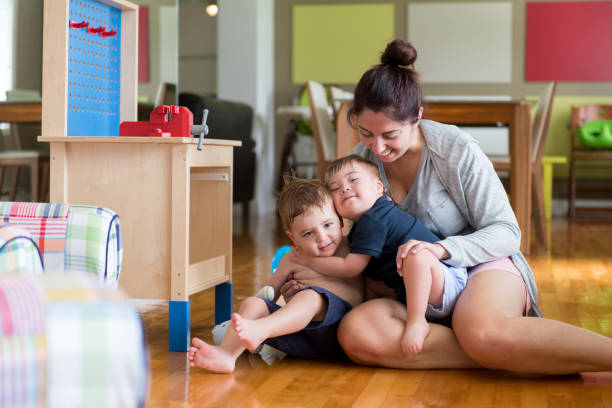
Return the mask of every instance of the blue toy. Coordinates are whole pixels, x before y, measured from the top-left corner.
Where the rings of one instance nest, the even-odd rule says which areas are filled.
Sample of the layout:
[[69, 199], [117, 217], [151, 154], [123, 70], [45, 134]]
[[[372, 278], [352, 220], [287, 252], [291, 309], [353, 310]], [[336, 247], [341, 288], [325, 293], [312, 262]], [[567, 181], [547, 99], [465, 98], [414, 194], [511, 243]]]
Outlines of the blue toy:
[[272, 260], [270, 273], [273, 274], [277, 268], [281, 260], [285, 254], [291, 251], [291, 247], [289, 246], [280, 246], [282, 247], [278, 248], [273, 257]]

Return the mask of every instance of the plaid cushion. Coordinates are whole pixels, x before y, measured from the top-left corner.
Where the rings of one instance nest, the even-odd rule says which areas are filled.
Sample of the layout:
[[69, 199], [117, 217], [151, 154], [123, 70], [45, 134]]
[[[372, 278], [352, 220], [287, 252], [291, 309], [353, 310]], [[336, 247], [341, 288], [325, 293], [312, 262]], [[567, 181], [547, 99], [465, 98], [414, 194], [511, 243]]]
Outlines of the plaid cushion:
[[105, 208], [79, 205], [72, 205], [66, 235], [66, 252], [64, 266], [65, 271], [77, 271], [90, 272], [98, 275], [99, 279], [108, 282], [116, 283], [119, 277], [122, 259], [122, 240], [118, 216], [112, 211]]
[[44, 401], [46, 373], [44, 332], [45, 328], [45, 297], [39, 278], [33, 276], [10, 274], [12, 275], [0, 275], [0, 407], [36, 407], [39, 401]]
[[47, 335], [48, 359], [47, 403], [49, 407], [65, 407], [68, 400], [72, 406], [126, 407], [143, 406], [148, 384], [148, 355], [140, 316], [134, 307], [121, 299], [117, 292], [93, 280], [90, 275], [76, 274], [52, 274], [41, 277], [49, 302], [47, 306]]
[[16, 273], [29, 274], [42, 274], [43, 268], [41, 255], [32, 237], [27, 231], [15, 226], [4, 225], [0, 225], [0, 274]]
[[56, 407], [77, 406], [124, 407], [143, 406], [147, 395], [149, 382], [148, 353], [140, 316], [134, 307], [125, 301], [119, 292], [97, 281], [91, 274], [75, 273], [52, 273], [39, 276], [5, 275], [0, 277], [0, 407], [34, 407], [41, 406]]
[[46, 203], [6, 202], [0, 202], [0, 218], [1, 222], [16, 224], [30, 233], [39, 248], [44, 260], [45, 271], [82, 271], [96, 274], [98, 279], [116, 286], [120, 273], [122, 258], [122, 246], [120, 226], [118, 216], [109, 209], [91, 206]]

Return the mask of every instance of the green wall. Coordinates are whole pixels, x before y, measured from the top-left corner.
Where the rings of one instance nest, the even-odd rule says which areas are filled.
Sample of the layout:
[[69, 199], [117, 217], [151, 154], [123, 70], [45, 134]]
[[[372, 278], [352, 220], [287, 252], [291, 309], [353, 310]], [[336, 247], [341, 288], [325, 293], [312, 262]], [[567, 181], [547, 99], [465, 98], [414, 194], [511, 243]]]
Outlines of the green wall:
[[[521, 98], [530, 95], [539, 95], [545, 84], [541, 82], [524, 82], [525, 28], [525, 20], [526, 0], [511, 0], [512, 6], [512, 68], [511, 83], [448, 83], [443, 84], [429, 83], [423, 85], [424, 95], [508, 95], [514, 98]], [[369, 0], [333, 0], [276, 0], [275, 8], [275, 106], [290, 105], [303, 86], [292, 82], [292, 54], [293, 28], [292, 24], [293, 6], [329, 4], [371, 4], [376, 2]], [[570, 146], [569, 129], [570, 106], [588, 103], [612, 103], [612, 82], [563, 82], [558, 84], [547, 143], [546, 153], [568, 155]], [[383, 2], [393, 5], [395, 11], [394, 22], [394, 32], [396, 37], [407, 38], [407, 9], [409, 3], [419, 3], [424, 1], [394, 0]], [[278, 162], [283, 141], [291, 126], [288, 118], [278, 116], [275, 124], [276, 156]], [[612, 174], [610, 171], [589, 170], [578, 174], [585, 177], [594, 178]], [[555, 177], [567, 177], [569, 166], [555, 166]], [[350, 90], [354, 89], [354, 84], [342, 84], [343, 88]], [[448, 0], [444, 2], [460, 2], [467, 1]]]

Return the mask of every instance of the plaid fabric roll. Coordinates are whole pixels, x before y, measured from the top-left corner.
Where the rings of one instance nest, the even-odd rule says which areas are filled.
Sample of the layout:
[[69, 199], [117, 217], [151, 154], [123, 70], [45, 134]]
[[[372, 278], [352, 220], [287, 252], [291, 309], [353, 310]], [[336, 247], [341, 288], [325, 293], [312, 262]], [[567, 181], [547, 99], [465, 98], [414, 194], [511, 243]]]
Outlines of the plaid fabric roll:
[[15, 224], [29, 232], [39, 248], [43, 258], [45, 271], [81, 271], [96, 274], [100, 280], [116, 286], [120, 274], [122, 258], [122, 240], [118, 216], [109, 209], [92, 206], [46, 203], [0, 202], [0, 218], [2, 222]]
[[9, 275], [0, 275], [0, 407], [35, 407], [40, 405], [45, 398], [46, 367], [45, 326], [45, 295], [38, 277], [13, 274]]
[[72, 205], [66, 233], [66, 255], [64, 265], [65, 271], [82, 271], [96, 274], [100, 280], [116, 285], [120, 274], [122, 258], [122, 239], [118, 215], [106, 208], [77, 205]]
[[31, 235], [25, 230], [14, 226], [4, 225], [0, 225], [0, 274], [18, 273], [25, 274], [42, 274], [43, 268], [41, 255]]
[[90, 274], [78, 273], [52, 273], [39, 276], [0, 275], [0, 407], [142, 407], [148, 394], [149, 376], [148, 350], [140, 317], [136, 309], [124, 299], [121, 293], [100, 282]]
[[74, 274], [52, 274], [41, 277], [49, 301], [47, 307], [47, 337], [48, 357], [47, 406], [54, 407], [77, 406], [98, 407], [131, 407], [143, 405], [148, 391], [148, 353], [140, 316], [134, 307], [121, 299], [117, 292], [93, 280], [90, 275]]

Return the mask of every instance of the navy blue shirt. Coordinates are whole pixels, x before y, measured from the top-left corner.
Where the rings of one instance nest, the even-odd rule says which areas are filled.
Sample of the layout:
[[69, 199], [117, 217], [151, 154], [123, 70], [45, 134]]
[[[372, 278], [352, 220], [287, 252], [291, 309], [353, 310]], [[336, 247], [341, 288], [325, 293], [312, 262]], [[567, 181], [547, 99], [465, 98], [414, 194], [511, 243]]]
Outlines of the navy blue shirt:
[[389, 287], [394, 289], [401, 294], [404, 290], [403, 278], [397, 274], [396, 259], [398, 247], [411, 239], [429, 242], [436, 242], [441, 239], [424, 226], [418, 219], [395, 206], [394, 202], [388, 200], [385, 195], [376, 201], [372, 208], [365, 213], [358, 222], [354, 224], [348, 236], [350, 244], [350, 252], [368, 255], [372, 257], [364, 271], [365, 276], [382, 281]]

